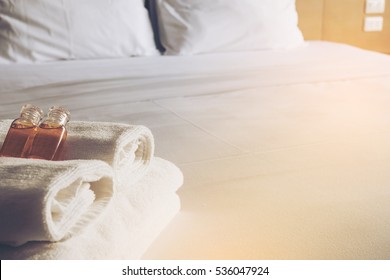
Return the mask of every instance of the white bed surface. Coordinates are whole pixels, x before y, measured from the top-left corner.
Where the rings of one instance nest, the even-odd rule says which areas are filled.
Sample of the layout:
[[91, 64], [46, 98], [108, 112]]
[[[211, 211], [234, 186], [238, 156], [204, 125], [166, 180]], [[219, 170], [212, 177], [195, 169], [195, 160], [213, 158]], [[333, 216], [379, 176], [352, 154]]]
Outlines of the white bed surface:
[[176, 163], [183, 170], [185, 182], [179, 192], [183, 209], [143, 257], [155, 259], [390, 259], [390, 113], [390, 57], [343, 45], [321, 42], [307, 42], [303, 47], [291, 50], [217, 54], [200, 56], [137, 58], [115, 60], [59, 62], [39, 65], [14, 65], [0, 66], [1, 102], [0, 118], [13, 118], [23, 103], [30, 102], [46, 108], [55, 103], [70, 108], [74, 120], [119, 121], [147, 125], [155, 135], [157, 155]]

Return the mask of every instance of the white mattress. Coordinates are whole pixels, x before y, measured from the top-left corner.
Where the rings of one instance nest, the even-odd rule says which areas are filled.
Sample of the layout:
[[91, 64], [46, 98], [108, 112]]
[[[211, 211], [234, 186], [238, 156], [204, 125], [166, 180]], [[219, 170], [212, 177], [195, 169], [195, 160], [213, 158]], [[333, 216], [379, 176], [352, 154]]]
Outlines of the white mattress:
[[183, 170], [185, 182], [179, 193], [182, 204], [181, 211], [145, 254], [144, 259], [390, 259], [390, 56], [366, 51], [344, 45], [322, 42], [307, 42], [304, 47], [290, 50], [216, 54], [179, 57], [156, 57], [87, 61], [66, 61], [37, 65], [0, 65], [0, 118], [14, 118], [21, 105], [27, 101], [46, 108], [54, 104], [68, 106], [74, 120], [118, 121], [145, 125], [152, 129], [156, 142], [156, 154], [177, 164]]

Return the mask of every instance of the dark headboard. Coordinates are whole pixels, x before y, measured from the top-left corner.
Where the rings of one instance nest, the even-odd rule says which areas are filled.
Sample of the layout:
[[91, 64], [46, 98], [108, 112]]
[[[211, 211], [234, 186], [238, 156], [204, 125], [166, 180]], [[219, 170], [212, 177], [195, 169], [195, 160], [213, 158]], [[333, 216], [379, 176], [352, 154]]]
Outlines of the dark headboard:
[[159, 29], [157, 16], [157, 12], [155, 2], [155, 0], [145, 0], [145, 7], [148, 9], [149, 15], [154, 33], [154, 37], [155, 43], [159, 51], [160, 50], [162, 53], [164, 50], [164, 48], [161, 43], [159, 37]]

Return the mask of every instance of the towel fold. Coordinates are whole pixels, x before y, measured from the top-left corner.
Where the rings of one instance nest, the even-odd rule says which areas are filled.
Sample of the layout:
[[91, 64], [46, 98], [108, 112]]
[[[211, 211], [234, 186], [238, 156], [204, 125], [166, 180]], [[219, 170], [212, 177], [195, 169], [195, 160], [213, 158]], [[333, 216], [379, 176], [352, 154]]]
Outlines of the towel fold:
[[13, 246], [19, 246], [29, 241], [57, 241], [72, 236], [91, 223], [102, 213], [113, 197], [113, 175], [112, 168], [102, 161], [92, 160], [47, 161], [43, 160], [0, 157], [0, 243], [7, 244]]
[[115, 174], [114, 177], [119, 188], [123, 185], [129, 186], [133, 184], [145, 174], [151, 162], [154, 152], [154, 141], [152, 133], [147, 127], [140, 125], [131, 125], [119, 123], [99, 122], [72, 121], [68, 125], [68, 137], [65, 145], [62, 159], [66, 160], [79, 159], [95, 159], [102, 160], [109, 164], [113, 169]]
[[155, 239], [178, 212], [180, 208], [180, 201], [175, 191], [183, 184], [183, 176], [181, 172], [174, 164], [159, 158], [155, 158], [146, 174], [134, 185], [130, 188], [123, 188], [115, 194], [107, 209], [94, 224], [88, 227], [79, 234], [65, 240], [53, 243], [49, 242], [30, 242], [20, 247], [14, 248], [6, 246], [0, 246], [0, 259], [129, 259], [139, 259]]

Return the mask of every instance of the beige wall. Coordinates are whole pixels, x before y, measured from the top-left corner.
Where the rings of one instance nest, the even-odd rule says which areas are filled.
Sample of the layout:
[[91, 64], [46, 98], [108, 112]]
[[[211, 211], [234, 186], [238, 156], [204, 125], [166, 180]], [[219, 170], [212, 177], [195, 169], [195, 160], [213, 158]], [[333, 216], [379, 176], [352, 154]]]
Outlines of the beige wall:
[[299, 26], [304, 34], [305, 39], [310, 40], [322, 40], [323, 8], [324, 0], [296, 0], [296, 4], [299, 16]]
[[365, 4], [365, 0], [296, 0], [298, 12], [300, 17], [299, 25], [304, 34], [306, 40], [323, 40], [347, 43], [368, 49], [384, 52], [390, 54], [390, 0], [386, 0], [386, 8], [385, 13], [380, 16], [384, 16], [384, 29], [380, 32], [364, 32], [363, 29], [365, 13], [364, 14]]

